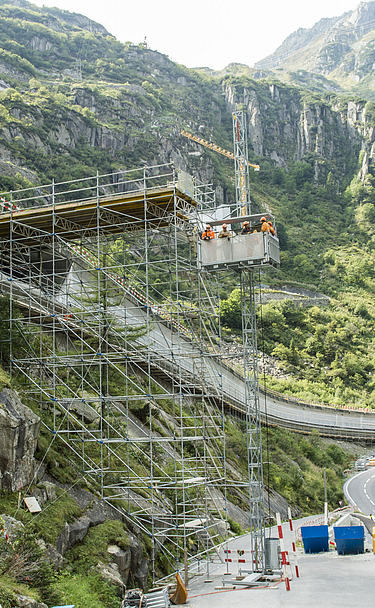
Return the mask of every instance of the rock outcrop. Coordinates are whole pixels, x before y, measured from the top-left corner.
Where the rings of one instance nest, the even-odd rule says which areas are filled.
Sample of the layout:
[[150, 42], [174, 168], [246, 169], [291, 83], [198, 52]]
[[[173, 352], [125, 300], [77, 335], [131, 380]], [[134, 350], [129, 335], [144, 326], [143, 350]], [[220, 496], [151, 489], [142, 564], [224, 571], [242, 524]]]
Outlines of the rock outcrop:
[[[342, 157], [344, 149], [357, 159], [360, 148], [367, 154], [369, 159], [373, 160], [375, 153], [375, 132], [371, 110], [365, 102], [352, 100], [343, 102], [334, 101], [327, 103], [314, 98], [309, 98], [297, 91], [280, 84], [256, 83], [252, 86], [242, 86], [228, 82], [223, 85], [228, 108], [234, 112], [242, 103], [248, 110], [248, 127], [250, 144], [256, 154], [270, 158], [281, 168], [287, 168], [291, 160], [300, 161], [310, 156], [315, 158], [315, 178], [317, 182], [324, 183], [328, 174], [327, 160]], [[344, 172], [348, 169], [344, 159], [341, 168]]]
[[16, 596], [17, 602], [17, 608], [48, 608], [48, 606], [44, 603], [39, 602], [30, 597], [22, 595], [18, 595]]
[[17, 491], [30, 483], [34, 478], [36, 467], [34, 455], [40, 428], [40, 418], [30, 410], [27, 406], [23, 405], [17, 393], [13, 390], [5, 388], [0, 393], [0, 488], [13, 492]]
[[330, 90], [334, 90], [335, 85], [340, 85], [346, 88], [355, 90], [358, 85], [360, 94], [366, 94], [366, 90], [373, 92], [374, 86], [372, 73], [374, 57], [373, 52], [373, 36], [375, 12], [375, 1], [360, 2], [355, 10], [346, 12], [340, 16], [322, 19], [309, 29], [300, 28], [287, 37], [274, 53], [257, 63], [254, 67], [266, 70], [277, 70], [276, 74], [279, 78], [281, 69], [289, 73], [289, 81], [295, 81], [309, 88], [309, 84], [322, 84], [324, 80], [311, 80], [309, 75], [318, 75], [325, 78], [327, 84], [331, 83]]

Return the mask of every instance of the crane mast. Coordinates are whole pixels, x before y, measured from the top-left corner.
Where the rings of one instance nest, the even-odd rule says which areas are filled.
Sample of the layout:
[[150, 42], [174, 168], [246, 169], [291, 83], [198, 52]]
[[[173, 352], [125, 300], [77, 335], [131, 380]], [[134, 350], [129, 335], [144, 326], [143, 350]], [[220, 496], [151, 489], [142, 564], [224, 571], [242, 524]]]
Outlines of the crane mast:
[[251, 214], [250, 188], [249, 173], [249, 165], [247, 161], [248, 155], [247, 137], [246, 118], [246, 114], [242, 111], [232, 113], [233, 125], [234, 159], [235, 165], [235, 176], [237, 216], [246, 216]]
[[[242, 325], [244, 373], [246, 410], [246, 431], [248, 478], [249, 516], [251, 544], [252, 568], [254, 572], [265, 572], [265, 528], [264, 495], [260, 407], [259, 394], [256, 313], [254, 271], [251, 267], [240, 264], [237, 269], [240, 274]], [[249, 167], [259, 170], [259, 165], [254, 165], [248, 162], [247, 128], [246, 115], [243, 111], [232, 112], [234, 150], [233, 154], [217, 145], [185, 131], [181, 131], [182, 135], [233, 160], [235, 165], [235, 176], [236, 198], [234, 217], [240, 219], [251, 215], [251, 209]]]

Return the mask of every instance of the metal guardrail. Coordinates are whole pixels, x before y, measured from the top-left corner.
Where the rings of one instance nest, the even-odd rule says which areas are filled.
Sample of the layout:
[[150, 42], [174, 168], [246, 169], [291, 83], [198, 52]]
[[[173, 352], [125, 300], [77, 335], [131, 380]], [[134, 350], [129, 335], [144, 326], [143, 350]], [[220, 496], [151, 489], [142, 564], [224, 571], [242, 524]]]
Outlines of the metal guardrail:
[[[341, 411], [347, 413], [351, 411], [366, 414], [375, 414], [375, 411], [369, 408], [365, 408], [353, 404], [347, 405], [342, 404], [338, 405], [324, 402], [317, 402], [309, 400], [305, 400], [295, 396], [289, 396], [274, 390], [259, 383], [260, 392], [265, 395], [270, 396], [285, 403], [300, 405], [303, 407], [322, 409], [330, 409], [336, 412], [340, 412]], [[221, 362], [223, 366], [232, 371], [239, 378], [243, 378], [242, 368], [238, 365], [233, 365], [229, 362], [225, 360]]]

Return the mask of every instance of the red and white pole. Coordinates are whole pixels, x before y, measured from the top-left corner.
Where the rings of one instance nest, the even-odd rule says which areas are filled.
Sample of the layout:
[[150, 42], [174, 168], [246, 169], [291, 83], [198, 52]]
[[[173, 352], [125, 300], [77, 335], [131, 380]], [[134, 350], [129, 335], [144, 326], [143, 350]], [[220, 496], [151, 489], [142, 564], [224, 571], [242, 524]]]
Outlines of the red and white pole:
[[288, 512], [289, 524], [291, 535], [292, 548], [294, 560], [296, 577], [298, 578], [299, 576], [299, 570], [297, 560], [296, 545], [295, 540], [295, 533], [293, 528], [293, 524], [290, 507], [288, 507]]
[[285, 580], [286, 590], [290, 592], [290, 582], [289, 578], [287, 574], [287, 567], [288, 563], [287, 556], [287, 552], [285, 549], [284, 544], [283, 533], [282, 529], [280, 513], [276, 513], [276, 518], [279, 538], [283, 569], [284, 578]]

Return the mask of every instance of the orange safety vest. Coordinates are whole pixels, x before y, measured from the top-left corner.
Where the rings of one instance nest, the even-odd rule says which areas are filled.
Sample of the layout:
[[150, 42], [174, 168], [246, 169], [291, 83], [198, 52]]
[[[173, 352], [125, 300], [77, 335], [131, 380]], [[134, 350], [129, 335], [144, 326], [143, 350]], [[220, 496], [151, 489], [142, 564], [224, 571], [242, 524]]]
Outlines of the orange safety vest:
[[210, 239], [214, 239], [215, 237], [215, 235], [213, 231], [204, 231], [201, 238], [204, 239], [208, 238]]

